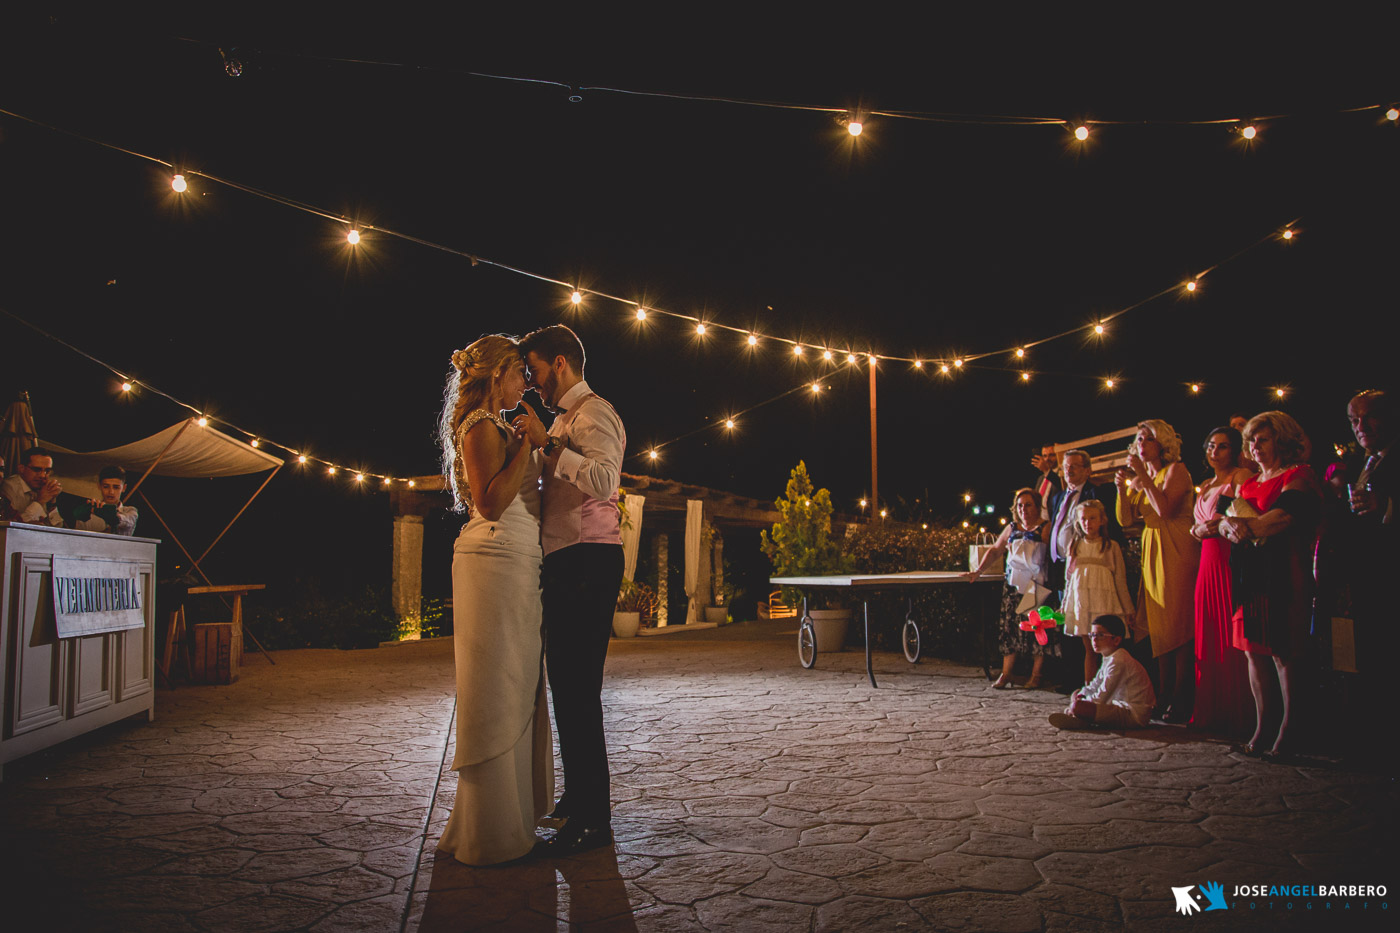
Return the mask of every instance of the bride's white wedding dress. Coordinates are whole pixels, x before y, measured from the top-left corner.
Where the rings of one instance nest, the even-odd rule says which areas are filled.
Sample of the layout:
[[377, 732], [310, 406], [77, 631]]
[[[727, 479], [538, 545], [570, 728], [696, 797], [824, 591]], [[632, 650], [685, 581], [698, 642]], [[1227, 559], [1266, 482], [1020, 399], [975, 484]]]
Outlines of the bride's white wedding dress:
[[[517, 495], [496, 522], [474, 513], [456, 540], [452, 567], [454, 636], [457, 690], [456, 749], [452, 766], [459, 774], [457, 797], [438, 847], [463, 863], [478, 865], [498, 863], [525, 856], [535, 844], [534, 827], [553, 804], [553, 754], [543, 671], [540, 588], [540, 467], [537, 454], [532, 457]], [[458, 464], [460, 469], [460, 438], [477, 422], [491, 417], [480, 410], [467, 415], [458, 434]]]

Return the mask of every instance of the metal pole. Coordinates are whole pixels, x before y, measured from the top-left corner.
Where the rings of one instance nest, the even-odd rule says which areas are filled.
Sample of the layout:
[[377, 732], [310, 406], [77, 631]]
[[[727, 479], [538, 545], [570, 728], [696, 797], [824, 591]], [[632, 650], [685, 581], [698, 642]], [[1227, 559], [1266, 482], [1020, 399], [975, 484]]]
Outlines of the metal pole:
[[876, 367], [876, 361], [873, 355], [869, 358], [869, 387], [872, 493], [872, 520], [878, 517], [880, 509], [880, 500], [878, 492], [877, 424]]

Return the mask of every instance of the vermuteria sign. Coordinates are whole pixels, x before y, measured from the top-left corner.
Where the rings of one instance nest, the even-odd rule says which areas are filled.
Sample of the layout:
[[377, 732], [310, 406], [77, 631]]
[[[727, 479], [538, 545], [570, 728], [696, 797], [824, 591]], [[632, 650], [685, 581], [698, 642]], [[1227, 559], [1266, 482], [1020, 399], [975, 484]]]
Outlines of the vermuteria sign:
[[142, 628], [145, 624], [137, 563], [113, 560], [63, 558], [54, 556], [52, 573], [54, 606], [57, 635], [62, 638], [82, 636]]

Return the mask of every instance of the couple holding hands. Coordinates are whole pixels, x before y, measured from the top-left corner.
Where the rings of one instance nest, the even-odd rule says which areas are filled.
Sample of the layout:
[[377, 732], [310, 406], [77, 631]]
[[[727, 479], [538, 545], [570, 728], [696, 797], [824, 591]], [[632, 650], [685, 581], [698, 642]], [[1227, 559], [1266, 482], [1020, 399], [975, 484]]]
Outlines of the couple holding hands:
[[[469, 865], [493, 864], [524, 857], [540, 846], [546, 854], [566, 854], [611, 843], [609, 772], [603, 728], [601, 689], [613, 611], [624, 566], [617, 501], [626, 432], [616, 412], [583, 381], [585, 354], [579, 338], [568, 327], [553, 324], [519, 339], [489, 334], [453, 354], [439, 427], [444, 473], [457, 511], [471, 514], [455, 543], [452, 569], [457, 693], [457, 738], [453, 769], [460, 774], [456, 799], [438, 848]], [[566, 786], [564, 795], [554, 804], [552, 739], [545, 697], [546, 663]], [[556, 416], [548, 430], [523, 395], [530, 388]], [[552, 817], [567, 820], [553, 836], [541, 842], [534, 828], [552, 808]], [[524, 413], [507, 423], [502, 414], [523, 406]]]

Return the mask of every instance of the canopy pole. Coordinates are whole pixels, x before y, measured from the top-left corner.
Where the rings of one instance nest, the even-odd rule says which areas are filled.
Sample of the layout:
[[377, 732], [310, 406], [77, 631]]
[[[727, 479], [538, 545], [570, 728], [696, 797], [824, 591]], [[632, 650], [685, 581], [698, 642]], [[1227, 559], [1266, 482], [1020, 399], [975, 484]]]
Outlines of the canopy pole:
[[201, 555], [195, 563], [201, 562], [257, 497], [277, 473], [285, 463], [284, 462], [273, 469], [269, 475], [239, 511]]
[[193, 567], [205, 581], [207, 585], [214, 585], [199, 565], [198, 561], [194, 559], [170, 527], [163, 519], [148, 498], [142, 492], [141, 500], [166, 530], [170, 537], [190, 561]]
[[[124, 503], [130, 499], [137, 491], [140, 486], [160, 462], [165, 455], [173, 446], [179, 438], [189, 426], [193, 419], [187, 419], [180, 429], [161, 452], [133, 486], [127, 492], [122, 501]], [[143, 495], [141, 499], [149, 505], [149, 501]], [[166, 526], [168, 532], [170, 526]], [[154, 513], [153, 506], [151, 511]], [[165, 525], [162, 519], [162, 525]]]

